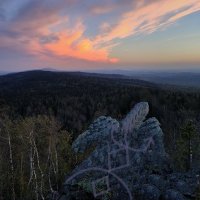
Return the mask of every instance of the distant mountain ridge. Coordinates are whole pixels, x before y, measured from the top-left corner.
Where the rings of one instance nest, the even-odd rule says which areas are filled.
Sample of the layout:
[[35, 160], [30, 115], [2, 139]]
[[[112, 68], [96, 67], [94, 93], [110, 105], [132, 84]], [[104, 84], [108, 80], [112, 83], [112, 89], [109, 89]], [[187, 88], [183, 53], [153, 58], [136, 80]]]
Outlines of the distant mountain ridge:
[[190, 73], [184, 72], [180, 73], [176, 72], [177, 73], [157, 73], [134, 75], [131, 76], [134, 78], [136, 78], [140, 80], [148, 81], [159, 84], [164, 84], [181, 86], [190, 87], [196, 87], [200, 88], [200, 73]]
[[176, 86], [192, 87], [196, 87], [200, 88], [200, 71], [198, 70], [194, 71], [194, 70], [190, 72], [186, 71], [174, 70], [142, 70], [99, 70], [96, 72], [106, 74], [110, 74], [115, 73], [113, 74], [118, 74], [126, 76], [130, 78], [142, 80], [152, 82], [150, 83], [164, 84]]
[[3, 75], [8, 74], [8, 72], [2, 71], [0, 71], [0, 76]]
[[116, 74], [102, 74], [98, 73], [78, 72], [79, 71], [71, 72], [64, 72], [54, 71], [36, 70], [31, 70], [33, 71], [28, 71], [13, 73], [7, 74], [0, 77], [0, 84], [3, 82], [1, 81], [9, 83], [11, 81], [19, 82], [17, 81], [21, 80], [25, 81], [26, 80], [28, 81], [34, 79], [34, 80], [38, 79], [40, 81], [45, 81], [43, 80], [50, 81], [60, 79], [61, 81], [71, 76], [78, 77], [83, 77], [88, 78], [86, 77], [105, 79], [110, 79], [114, 81], [119, 81], [124, 84], [127, 85], [135, 85], [147, 87], [158, 87], [158, 85], [150, 82], [148, 81], [138, 80], [124, 75]]
[[52, 68], [43, 68], [45, 69], [38, 70], [34, 70], [19, 72], [15, 72], [11, 73], [0, 71], [0, 76], [2, 76], [15, 77], [22, 76], [40, 75], [40, 72], [43, 76], [48, 75], [52, 75], [59, 76], [59, 75], [63, 76], [70, 75], [86, 77], [96, 77], [103, 78], [120, 79], [128, 82], [132, 84], [135, 83], [135, 84], [153, 86], [157, 86], [161, 87], [166, 85], [169, 87], [173, 87], [178, 86], [186, 88], [200, 88], [200, 72], [189, 72], [167, 71], [130, 71], [126, 70], [100, 71], [90, 71], [86, 72], [82, 71], [58, 71]]

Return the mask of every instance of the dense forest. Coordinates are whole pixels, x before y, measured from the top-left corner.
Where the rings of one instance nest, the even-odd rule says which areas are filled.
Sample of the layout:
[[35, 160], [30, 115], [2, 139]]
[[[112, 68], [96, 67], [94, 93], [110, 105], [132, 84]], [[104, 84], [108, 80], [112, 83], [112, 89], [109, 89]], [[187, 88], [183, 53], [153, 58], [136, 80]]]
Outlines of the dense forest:
[[162, 86], [143, 81], [128, 79], [122, 76], [114, 75], [102, 75], [81, 73], [48, 72], [42, 71], [32, 71], [20, 73], [0, 76], [0, 189], [0, 200], [19, 199], [49, 199], [48, 194], [59, 190], [64, 180], [64, 176], [68, 173], [83, 159], [85, 155], [79, 155], [75, 156], [71, 149], [71, 143], [79, 134], [83, 132], [94, 119], [102, 115], [108, 115], [120, 120], [137, 102], [146, 101], [150, 104], [150, 116], [154, 116], [160, 121], [162, 129], [164, 133], [164, 140], [167, 151], [172, 158], [172, 164], [175, 170], [188, 170], [194, 167], [188, 161], [189, 150], [188, 147], [188, 142], [192, 142], [196, 146], [193, 150], [195, 162], [198, 163], [200, 118], [200, 90], [196, 89], [190, 90], [162, 85]]

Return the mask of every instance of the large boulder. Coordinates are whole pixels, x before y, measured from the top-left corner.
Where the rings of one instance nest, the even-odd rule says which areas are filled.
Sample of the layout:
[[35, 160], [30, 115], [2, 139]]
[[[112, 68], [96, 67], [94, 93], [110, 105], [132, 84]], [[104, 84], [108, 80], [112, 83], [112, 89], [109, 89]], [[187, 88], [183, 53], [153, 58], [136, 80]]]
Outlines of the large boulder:
[[[95, 147], [88, 157], [79, 165], [74, 169], [70, 175], [66, 177], [64, 188], [65, 194], [62, 199], [70, 200], [70, 187], [81, 188], [88, 194], [92, 194], [94, 199], [110, 199], [114, 200], [121, 199], [131, 200], [135, 199], [149, 199], [156, 200], [160, 198], [181, 200], [185, 199], [184, 192], [190, 192], [187, 182], [181, 179], [176, 174], [172, 175], [170, 167], [169, 157], [165, 150], [163, 140], [163, 133], [158, 120], [154, 117], [146, 119], [149, 111], [149, 106], [147, 102], [142, 102], [135, 105], [135, 107], [127, 114], [125, 118], [119, 121], [110, 117], [103, 116], [94, 121], [85, 132], [78, 136], [78, 138], [74, 141], [72, 146], [75, 153], [83, 153], [91, 147]], [[175, 177], [176, 181], [169, 178], [171, 177]]]

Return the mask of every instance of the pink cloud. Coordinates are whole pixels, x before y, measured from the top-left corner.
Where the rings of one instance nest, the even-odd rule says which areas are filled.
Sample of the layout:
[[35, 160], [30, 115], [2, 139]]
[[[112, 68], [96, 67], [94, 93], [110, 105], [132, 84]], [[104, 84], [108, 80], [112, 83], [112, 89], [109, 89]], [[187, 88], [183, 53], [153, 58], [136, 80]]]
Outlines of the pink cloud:
[[93, 6], [91, 9], [91, 13], [94, 14], [98, 15], [101, 14], [105, 14], [110, 12], [114, 10], [116, 7], [115, 5], [105, 5], [107, 6], [103, 5], [105, 6]]
[[[98, 43], [103, 42], [107, 42], [117, 38], [122, 39], [132, 35], [140, 33], [147, 34], [151, 33], [159, 29], [175, 22], [185, 16], [200, 10], [200, 0], [175, 0], [171, 1], [165, 0], [160, 0], [158, 1], [154, 1], [150, 3], [146, 3], [142, 1], [138, 3], [137, 9], [133, 9], [123, 14], [120, 20], [116, 24], [116, 25], [109, 28], [107, 23], [105, 23], [108, 31], [105, 34], [105, 31], [96, 37], [96, 42]], [[100, 26], [105, 28], [105, 24]]]

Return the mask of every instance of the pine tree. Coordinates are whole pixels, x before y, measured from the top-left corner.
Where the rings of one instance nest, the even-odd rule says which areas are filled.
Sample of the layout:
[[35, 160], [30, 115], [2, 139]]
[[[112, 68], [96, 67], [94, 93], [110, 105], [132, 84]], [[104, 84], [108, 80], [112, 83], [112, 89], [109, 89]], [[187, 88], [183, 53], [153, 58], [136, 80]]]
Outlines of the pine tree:
[[177, 142], [177, 150], [176, 154], [175, 159], [179, 167], [180, 168], [187, 171], [192, 169], [193, 167], [193, 154], [195, 149], [194, 148], [194, 142], [197, 137], [197, 133], [196, 128], [193, 122], [193, 121], [189, 120], [181, 129], [181, 133], [180, 137]]

